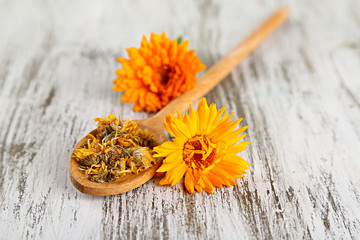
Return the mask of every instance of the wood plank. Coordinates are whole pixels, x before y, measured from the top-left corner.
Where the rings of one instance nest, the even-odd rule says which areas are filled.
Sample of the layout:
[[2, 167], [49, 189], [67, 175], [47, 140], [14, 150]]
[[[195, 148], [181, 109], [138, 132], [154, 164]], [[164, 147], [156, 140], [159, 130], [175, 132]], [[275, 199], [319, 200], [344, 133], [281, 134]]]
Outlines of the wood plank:
[[252, 142], [247, 151], [240, 154], [253, 165], [245, 177], [237, 180], [238, 186], [215, 190], [213, 196], [205, 193], [191, 195], [186, 192], [182, 182], [172, 188], [159, 186], [157, 178], [128, 193], [107, 197], [95, 197], [81, 194], [72, 185], [68, 177], [69, 158], [75, 143], [95, 126], [92, 119], [113, 112], [130, 119], [148, 118], [146, 113], [133, 113], [131, 104], [119, 102], [120, 94], [111, 90], [114, 71], [119, 65], [114, 58], [126, 55], [125, 48], [138, 45], [143, 34], [165, 31], [174, 39], [179, 35], [190, 40], [191, 46], [208, 66], [214, 63], [280, 5], [282, 1], [268, 2], [260, 1], [153, 1], [151, 5], [146, 1], [125, 2], [113, 1], [109, 3], [81, 1], [75, 2], [35, 2], [9, 1], [0, 2], [0, 124], [0, 233], [1, 239], [53, 238], [60, 239], [146, 239], [150, 238], [173, 239], [325, 239], [358, 239], [360, 235], [360, 168], [358, 159], [360, 154], [360, 62], [359, 1], [293, 1], [289, 4], [292, 11], [292, 19], [265, 42], [219, 85], [206, 96], [208, 100], [236, 112], [235, 117], [242, 117], [249, 126], [247, 139]]

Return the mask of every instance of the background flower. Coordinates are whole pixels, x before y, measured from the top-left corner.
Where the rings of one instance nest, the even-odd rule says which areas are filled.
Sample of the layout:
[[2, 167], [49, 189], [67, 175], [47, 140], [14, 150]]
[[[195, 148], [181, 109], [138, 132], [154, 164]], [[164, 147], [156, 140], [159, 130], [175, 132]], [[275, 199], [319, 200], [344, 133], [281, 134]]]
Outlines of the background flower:
[[178, 44], [177, 40], [170, 40], [164, 32], [160, 35], [152, 33], [150, 37], [150, 43], [144, 35], [141, 43], [141, 47], [138, 49], [134, 47], [127, 49], [129, 59], [121, 58], [116, 59], [122, 64], [122, 69], [115, 70], [118, 77], [113, 81], [115, 85], [112, 90], [125, 92], [121, 99], [123, 102], [134, 102], [134, 111], [139, 111], [144, 110], [148, 112], [157, 112], [169, 103], [173, 99], [185, 92], [193, 88], [197, 79], [196, 74], [205, 69], [205, 65], [202, 64], [200, 59], [194, 55], [195, 50], [187, 50], [188, 46], [188, 40]]
[[236, 154], [246, 149], [246, 147], [250, 142], [238, 142], [247, 135], [242, 133], [247, 129], [247, 126], [241, 126], [236, 131], [235, 129], [242, 120], [230, 121], [234, 113], [229, 115], [227, 111], [221, 119], [226, 107], [217, 111], [215, 103], [208, 106], [205, 98], [201, 98], [196, 113], [190, 105], [190, 111], [183, 116], [178, 111], [178, 118], [168, 114], [164, 123], [166, 130], [176, 138], [171, 142], [167, 142], [155, 148], [155, 157], [165, 157], [162, 165], [157, 172], [167, 172], [165, 176], [160, 182], [161, 185], [169, 185], [173, 186], [179, 182], [186, 172], [185, 183], [186, 188], [190, 193], [194, 193], [195, 188], [199, 193], [203, 189], [209, 193], [213, 193], [213, 186], [219, 187], [236, 185], [234, 178], [242, 177], [250, 164]]

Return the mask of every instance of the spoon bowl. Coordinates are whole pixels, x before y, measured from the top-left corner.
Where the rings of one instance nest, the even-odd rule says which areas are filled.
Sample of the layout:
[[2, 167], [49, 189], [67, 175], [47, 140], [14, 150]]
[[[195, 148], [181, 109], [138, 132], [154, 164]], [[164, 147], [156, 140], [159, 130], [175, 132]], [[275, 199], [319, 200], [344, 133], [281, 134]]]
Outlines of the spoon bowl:
[[[142, 129], [148, 129], [153, 135], [155, 142], [154, 146], [158, 146], [167, 140], [164, 132], [164, 128], [162, 122], [167, 114], [174, 114], [177, 112], [183, 113], [188, 109], [189, 105], [193, 103], [207, 93], [228, 75], [232, 69], [248, 55], [269, 35], [289, 17], [289, 10], [285, 7], [278, 10], [247, 38], [233, 49], [213, 66], [198, 80], [195, 88], [187, 92], [175, 99], [171, 102], [157, 114], [151, 118], [140, 120], [134, 120], [138, 123], [138, 127]], [[111, 182], [98, 183], [88, 180], [85, 174], [80, 171], [80, 165], [73, 157], [73, 151], [70, 161], [70, 179], [74, 186], [81, 192], [87, 194], [101, 196], [112, 195], [126, 192], [140, 186], [152, 178], [161, 164], [162, 159], [158, 159], [157, 164], [150, 168], [137, 174], [132, 173], [121, 177]], [[80, 148], [89, 138], [87, 135], [78, 142], [74, 149]], [[96, 129], [89, 133], [94, 135], [97, 133]]]
[[[142, 171], [137, 174], [132, 173], [120, 177], [113, 181], [100, 183], [92, 181], [87, 178], [86, 174], [79, 170], [80, 165], [76, 159], [73, 156], [74, 151], [79, 148], [84, 144], [91, 138], [87, 135], [78, 142], [74, 148], [70, 161], [70, 179], [73, 184], [80, 192], [92, 195], [100, 196], [113, 195], [123, 193], [131, 190], [140, 186], [152, 178], [161, 164], [162, 159], [157, 159], [157, 163], [153, 166], [146, 170]], [[166, 136], [164, 130], [160, 121], [154, 118], [147, 118], [149, 119], [134, 120], [138, 123], [138, 128], [143, 129], [148, 129], [152, 134], [155, 140], [154, 145], [156, 146], [161, 144], [166, 141]], [[96, 129], [88, 133], [94, 135], [98, 134], [98, 130]]]

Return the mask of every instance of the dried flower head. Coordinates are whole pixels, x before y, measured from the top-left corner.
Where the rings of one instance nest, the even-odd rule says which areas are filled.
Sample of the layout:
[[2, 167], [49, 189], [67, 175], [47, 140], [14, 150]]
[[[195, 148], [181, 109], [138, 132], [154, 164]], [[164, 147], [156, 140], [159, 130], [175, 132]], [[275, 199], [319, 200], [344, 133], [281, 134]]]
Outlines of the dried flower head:
[[179, 182], [186, 172], [185, 185], [188, 192], [193, 193], [195, 188], [199, 193], [203, 189], [209, 193], [213, 193], [213, 186], [219, 187], [236, 185], [234, 178], [242, 177], [250, 164], [236, 154], [244, 150], [250, 142], [240, 141], [247, 135], [242, 133], [247, 129], [247, 126], [240, 126], [236, 131], [235, 129], [242, 120], [230, 121], [234, 113], [229, 116], [227, 111], [221, 119], [226, 107], [217, 111], [215, 103], [208, 106], [205, 98], [201, 98], [196, 113], [190, 105], [190, 111], [183, 116], [178, 111], [178, 118], [168, 114], [164, 123], [166, 130], [176, 138], [171, 142], [166, 142], [159, 146], [154, 148], [155, 153], [154, 157], [165, 157], [162, 165], [157, 172], [166, 172], [165, 176], [160, 182], [161, 185], [169, 185], [173, 186]]
[[144, 35], [141, 42], [141, 47], [138, 49], [134, 47], [127, 49], [129, 59], [121, 58], [116, 59], [122, 64], [122, 69], [115, 70], [118, 77], [113, 81], [115, 85], [112, 90], [119, 91], [126, 91], [120, 100], [126, 102], [134, 102], [133, 111], [139, 111], [144, 110], [148, 112], [157, 112], [169, 103], [173, 99], [185, 92], [193, 88], [197, 79], [196, 74], [205, 69], [205, 65], [202, 64], [200, 59], [195, 56], [195, 50], [187, 50], [188, 46], [188, 40], [178, 44], [177, 40], [170, 40], [164, 32], [160, 35], [152, 33], [149, 42]]
[[73, 156], [80, 164], [80, 168], [86, 175], [88, 179], [99, 182], [107, 182], [112, 181], [124, 175], [132, 173], [136, 174], [149, 168], [156, 164], [156, 160], [153, 156], [152, 148], [153, 142], [153, 138], [150, 132], [146, 129], [138, 129], [135, 121], [128, 120], [123, 122], [112, 114], [104, 118], [96, 118], [93, 120], [98, 121], [96, 135], [88, 134], [88, 142], [81, 147], [74, 150]]

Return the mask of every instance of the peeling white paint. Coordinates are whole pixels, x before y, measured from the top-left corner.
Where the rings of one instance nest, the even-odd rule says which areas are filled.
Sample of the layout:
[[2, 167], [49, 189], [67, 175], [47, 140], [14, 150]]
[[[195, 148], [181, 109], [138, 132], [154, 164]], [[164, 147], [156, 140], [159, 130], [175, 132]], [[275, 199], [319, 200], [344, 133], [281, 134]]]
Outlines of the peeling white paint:
[[214, 102], [220, 107], [226, 105], [249, 125], [247, 140], [252, 142], [248, 150], [241, 155], [252, 164], [248, 174], [235, 187], [215, 190], [213, 195], [185, 193], [183, 182], [172, 188], [158, 186], [159, 179], [154, 179], [139, 188], [125, 194], [108, 197], [96, 197], [83, 195], [74, 188], [68, 178], [69, 157], [75, 143], [94, 127], [93, 118], [118, 112], [123, 118], [136, 119], [148, 117], [147, 113], [133, 113], [131, 104], [119, 102], [120, 94], [111, 90], [114, 71], [120, 66], [114, 59], [125, 55], [125, 48], [139, 45], [142, 34], [165, 31], [171, 37], [183, 36], [206, 64], [211, 65], [228, 51], [280, 5], [283, 1], [159, 1], [122, 1], [102, 2], [81, 1], [55, 2], [34, 0], [30, 2], [18, 1], [2, 1], [0, 9], [0, 168], [0, 239], [119, 239], [270, 239], [360, 239], [360, 161], [360, 67], [359, 1], [293, 1], [289, 3], [292, 13], [291, 19], [271, 36], [224, 81], [207, 95], [208, 102]]

